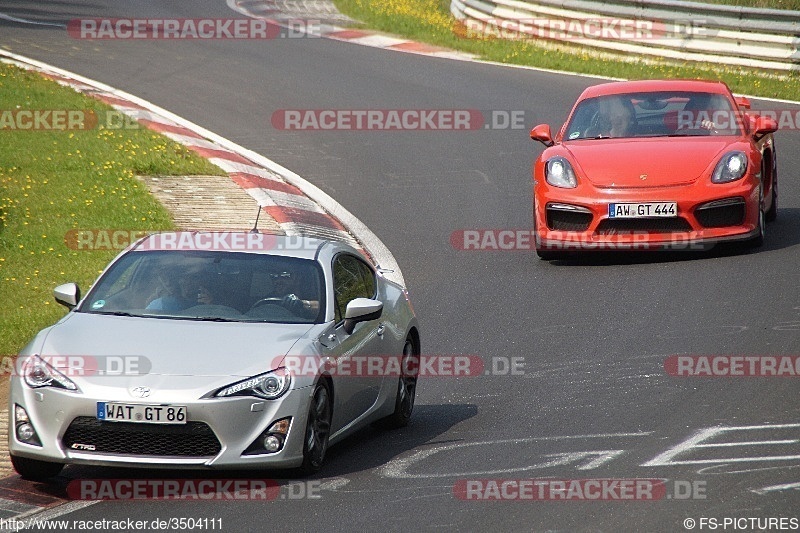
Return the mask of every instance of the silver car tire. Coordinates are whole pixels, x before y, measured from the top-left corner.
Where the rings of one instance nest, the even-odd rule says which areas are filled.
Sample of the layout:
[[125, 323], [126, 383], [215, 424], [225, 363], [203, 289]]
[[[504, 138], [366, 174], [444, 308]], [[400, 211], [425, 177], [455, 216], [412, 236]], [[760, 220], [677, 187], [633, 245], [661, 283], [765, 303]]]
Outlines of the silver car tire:
[[299, 469], [300, 475], [309, 475], [315, 473], [322, 467], [328, 447], [328, 440], [330, 435], [332, 416], [332, 409], [331, 396], [328, 384], [324, 381], [320, 381], [316, 386], [312, 395], [304, 437], [303, 454], [303, 461]]
[[[398, 384], [394, 412], [389, 416], [379, 421], [378, 425], [390, 429], [395, 429], [407, 426], [411, 418], [415, 402], [416, 388], [418, 378], [416, 374], [412, 375], [405, 375], [405, 372], [398, 380]], [[408, 360], [413, 357], [418, 357], [417, 351], [410, 336], [406, 341], [403, 350], [403, 356], [401, 364], [402, 369], [409, 368]], [[419, 369], [418, 363], [412, 367]]]

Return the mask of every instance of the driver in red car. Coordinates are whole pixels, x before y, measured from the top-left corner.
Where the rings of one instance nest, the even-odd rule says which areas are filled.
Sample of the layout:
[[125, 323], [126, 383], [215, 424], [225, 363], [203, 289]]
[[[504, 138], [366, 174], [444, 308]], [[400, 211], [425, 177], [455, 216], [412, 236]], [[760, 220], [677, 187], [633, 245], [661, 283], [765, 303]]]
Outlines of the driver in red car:
[[683, 110], [683, 116], [689, 118], [689, 122], [690, 128], [710, 130], [714, 134], [725, 133], [737, 122], [727, 100], [719, 95], [698, 94], [688, 101]]

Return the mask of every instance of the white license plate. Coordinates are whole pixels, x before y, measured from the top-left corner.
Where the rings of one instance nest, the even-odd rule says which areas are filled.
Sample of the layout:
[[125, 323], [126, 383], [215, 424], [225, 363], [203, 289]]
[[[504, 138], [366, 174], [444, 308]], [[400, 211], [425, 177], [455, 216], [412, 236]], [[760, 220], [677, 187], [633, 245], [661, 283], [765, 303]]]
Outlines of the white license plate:
[[116, 422], [127, 422], [157, 424], [186, 424], [187, 412], [186, 406], [166, 405], [148, 405], [111, 402], [97, 402], [97, 418], [100, 420]]
[[645, 203], [610, 203], [608, 210], [609, 218], [647, 218], [678, 217], [677, 202], [647, 202]]

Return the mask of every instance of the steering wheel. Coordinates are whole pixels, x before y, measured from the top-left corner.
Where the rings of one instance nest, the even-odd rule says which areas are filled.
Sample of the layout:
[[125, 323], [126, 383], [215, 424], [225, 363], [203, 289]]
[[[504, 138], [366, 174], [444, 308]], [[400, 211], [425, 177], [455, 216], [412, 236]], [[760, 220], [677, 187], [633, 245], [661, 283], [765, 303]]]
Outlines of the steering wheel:
[[253, 310], [264, 305], [274, 305], [283, 306], [283, 298], [271, 297], [263, 298], [255, 302], [250, 308], [248, 312]]
[[607, 116], [598, 110], [594, 114], [587, 129], [586, 129], [583, 138], [589, 138], [600, 137], [604, 138], [609, 136], [608, 133], [612, 127]]
[[675, 131], [683, 134], [684, 133], [688, 135], [699, 134], [696, 136], [703, 136], [718, 135], [718, 131], [714, 128], [696, 127], [682, 127], [684, 128], [679, 128]]

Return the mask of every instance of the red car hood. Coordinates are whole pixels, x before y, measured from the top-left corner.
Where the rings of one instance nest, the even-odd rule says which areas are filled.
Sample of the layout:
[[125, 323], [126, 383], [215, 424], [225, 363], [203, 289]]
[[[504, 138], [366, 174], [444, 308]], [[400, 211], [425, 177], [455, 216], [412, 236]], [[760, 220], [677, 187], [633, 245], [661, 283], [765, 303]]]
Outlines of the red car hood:
[[606, 139], [567, 142], [563, 146], [572, 154], [572, 160], [577, 164], [576, 173], [585, 177], [595, 186], [611, 188], [654, 187], [687, 184], [697, 180], [711, 164], [715, 162], [725, 149], [731, 142], [731, 138], [691, 137], [631, 139]]

